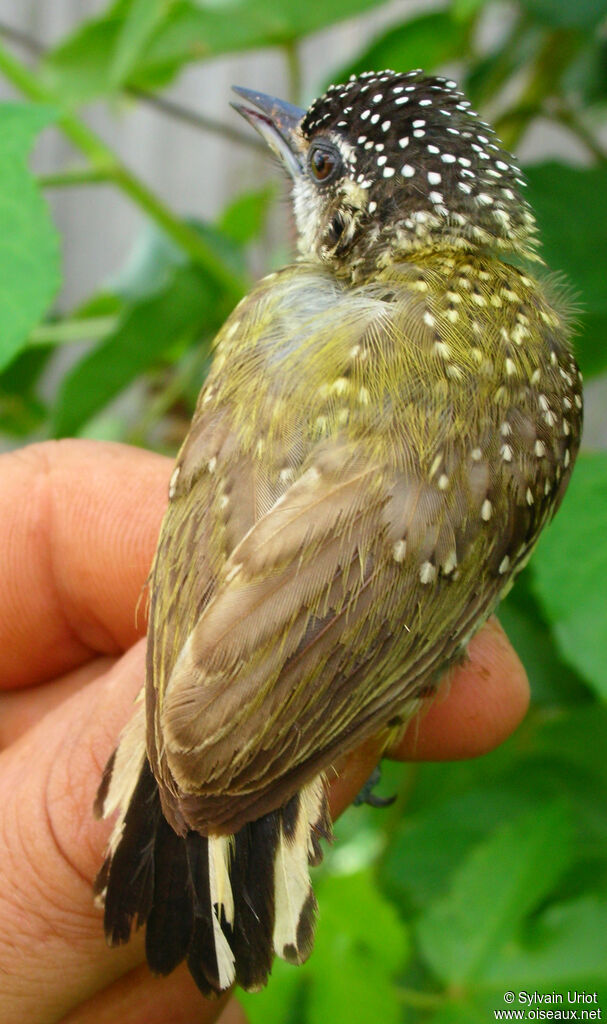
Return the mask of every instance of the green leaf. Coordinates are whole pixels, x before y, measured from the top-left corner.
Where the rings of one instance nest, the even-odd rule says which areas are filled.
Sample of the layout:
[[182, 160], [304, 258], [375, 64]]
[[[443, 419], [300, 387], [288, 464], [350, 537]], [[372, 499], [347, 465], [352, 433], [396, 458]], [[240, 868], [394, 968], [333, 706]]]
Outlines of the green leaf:
[[49, 360], [52, 351], [47, 347], [23, 349], [0, 375], [0, 431], [12, 437], [24, 437], [41, 427], [47, 411], [37, 394], [36, 385]]
[[130, 424], [128, 413], [123, 410], [118, 411], [111, 407], [89, 420], [79, 432], [80, 437], [91, 440], [113, 441], [118, 442], [123, 441], [128, 431]]
[[582, 311], [575, 317], [573, 341], [577, 359], [586, 378], [591, 378], [602, 374], [607, 368], [607, 353], [605, 343], [607, 335], [607, 310], [599, 313], [589, 313], [584, 310], [584, 303], [582, 298]]
[[243, 245], [258, 237], [261, 233], [265, 225], [270, 207], [276, 193], [275, 188], [270, 186], [262, 189], [242, 194], [235, 199], [224, 211], [218, 223], [218, 228], [228, 239], [237, 244]]
[[[581, 768], [587, 775], [586, 788], [589, 789], [588, 779], [592, 779], [592, 790], [602, 807], [603, 814], [607, 817], [607, 759], [604, 754], [607, 749], [607, 706], [595, 704], [571, 710], [545, 722], [535, 736], [535, 749], [540, 753], [549, 754], [563, 760], [568, 765], [568, 773], [572, 775], [575, 767]], [[607, 828], [601, 825], [603, 839], [607, 834]], [[607, 851], [603, 846], [603, 853], [607, 856]]]
[[408, 950], [407, 933], [394, 908], [380, 893], [370, 871], [366, 870], [354, 874], [329, 877], [323, 885], [318, 887], [321, 911], [317, 928], [316, 948], [308, 967], [311, 980], [307, 1003], [307, 1020], [312, 1024], [323, 1024], [327, 1021], [347, 1020], [351, 1024], [365, 1024], [376, 1019], [384, 1024], [400, 1024], [402, 1009], [393, 983], [396, 972], [402, 969], [406, 961]]
[[116, 89], [110, 74], [112, 60], [123, 23], [122, 18], [110, 13], [106, 16], [86, 23], [46, 55], [40, 66], [40, 76], [45, 85], [72, 106], [77, 106], [94, 98], [112, 93]]
[[522, 661], [529, 678], [533, 698], [535, 702], [548, 706], [576, 705], [588, 700], [590, 695], [583, 680], [562, 658], [551, 627], [532, 589], [533, 562], [516, 581], [516, 585], [498, 608], [498, 617], [510, 640]]
[[[118, 318], [118, 324], [65, 378], [57, 400], [53, 428], [54, 434], [61, 436], [83, 430], [85, 424], [139, 375], [163, 357], [173, 361], [175, 352], [199, 333], [207, 337], [217, 330], [230, 310], [231, 300], [211, 286], [202, 272], [188, 264], [182, 251], [154, 224], [147, 224], [138, 237], [124, 267], [106, 285], [114, 295], [98, 295], [81, 312], [97, 314], [110, 309]], [[213, 226], [191, 221], [191, 225], [226, 265], [240, 274], [244, 263], [241, 248]], [[104, 430], [105, 419], [101, 426], [87, 425], [86, 432]]]
[[[148, 88], [156, 88], [168, 84], [185, 64], [225, 53], [266, 46], [284, 45], [342, 19], [351, 17], [374, 6], [373, 0], [331, 0], [324, 4], [293, 5], [292, 0], [277, 0], [271, 5], [258, 0], [202, 5], [189, 0], [174, 0], [163, 15], [154, 21], [145, 0], [114, 5], [101, 17], [86, 23], [45, 58], [43, 66], [46, 81], [71, 102], [77, 103], [110, 93], [116, 89], [117, 79], [110, 73], [119, 46], [125, 55], [120, 61], [121, 76], [125, 75], [128, 57], [128, 84]], [[124, 33], [129, 19], [132, 23], [124, 43]], [[157, 8], [161, 0], [154, 0], [150, 7]]]
[[576, 338], [576, 346], [583, 371], [597, 372], [607, 366], [607, 349], [602, 332], [607, 318], [607, 291], [604, 286], [607, 275], [607, 249], [604, 243], [604, 226], [607, 221], [607, 170], [603, 167], [586, 168], [574, 167], [554, 162], [547, 162], [528, 167], [525, 171], [529, 186], [529, 200], [537, 216], [542, 242], [542, 254], [551, 270], [564, 271], [577, 295], [574, 304], [580, 307], [581, 337]]
[[[447, 1002], [428, 1020], [433, 1024], [480, 1024], [495, 1019], [495, 1011], [503, 1010], [524, 1014], [520, 1019], [562, 1019], [582, 1019], [580, 1010], [595, 1012], [594, 1016], [583, 1018], [599, 1020], [607, 995], [607, 900], [598, 893], [547, 908], [525, 931], [521, 938], [516, 938], [493, 959], [483, 977], [457, 1000]], [[550, 1003], [532, 1003], [534, 993], [551, 999]], [[503, 997], [508, 992], [514, 992], [514, 1002], [508, 1003]], [[584, 994], [589, 1001], [575, 1002], [575, 994]]]
[[[183, 251], [154, 223], [148, 221], [138, 235], [125, 264], [105, 285], [124, 300], [134, 302], [163, 288], [170, 280], [176, 268], [186, 265], [187, 259]], [[236, 274], [243, 274], [245, 269], [242, 248], [221, 229], [201, 221], [190, 219], [186, 223], [199, 234], [220, 262]]]
[[517, 926], [551, 889], [570, 862], [571, 828], [566, 806], [555, 802], [506, 824], [476, 846], [454, 874], [450, 891], [445, 897], [431, 905], [418, 922], [418, 936], [421, 949], [428, 964], [442, 981], [449, 984], [467, 984], [484, 975], [498, 952], [510, 942]]
[[513, 22], [508, 31], [497, 38], [492, 49], [479, 56], [474, 55], [469, 61], [464, 69], [462, 88], [475, 107], [485, 108], [491, 100], [521, 68], [535, 60], [538, 52], [544, 41], [544, 31], [535, 24], [526, 20], [517, 19]]
[[401, 905], [421, 909], [428, 906], [438, 897], [447, 895], [453, 875], [467, 855], [502, 822], [517, 816], [534, 806], [534, 795], [527, 790], [519, 793], [505, 780], [501, 779], [497, 785], [476, 786], [433, 807], [405, 818], [392, 837], [383, 862], [382, 878], [387, 890]]
[[371, 42], [370, 46], [357, 56], [355, 61], [335, 72], [331, 79], [344, 82], [351, 74], [359, 74], [364, 71], [391, 68], [402, 70], [420, 67], [427, 71], [463, 55], [467, 49], [469, 34], [469, 20], [455, 19], [446, 11], [438, 11], [414, 18], [388, 31]]
[[[441, 781], [465, 771], [455, 792], [444, 794], [438, 803], [430, 804], [427, 798], [418, 800], [418, 810], [405, 816], [389, 838], [382, 866], [383, 885], [404, 911], [421, 910], [448, 893], [456, 873], [476, 846], [486, 840], [499, 824], [537, 813], [558, 794], [569, 805], [577, 836], [576, 851], [579, 859], [594, 864], [592, 878], [605, 874], [607, 863], [604, 838], [607, 833], [607, 760], [604, 755], [607, 744], [607, 709], [594, 703], [558, 711], [553, 705], [547, 716], [543, 709], [533, 710], [528, 721], [508, 743], [480, 760], [459, 765], [424, 765], [418, 772], [418, 789], [423, 792], [441, 790]], [[578, 870], [571, 878], [579, 885], [583, 876]]]
[[563, 80], [563, 86], [566, 93], [570, 96], [578, 96], [578, 116], [582, 116], [589, 111], [592, 106], [604, 103], [607, 98], [607, 40], [597, 33], [587, 39], [576, 57], [567, 70]]
[[469, 997], [456, 1001], [448, 1001], [434, 1014], [427, 1020], [427, 1024], [487, 1024], [487, 1008], [476, 1005]]
[[484, 7], [488, 5], [489, 0], [451, 0], [450, 8], [450, 12], [453, 18], [457, 20], [466, 20], [479, 13]]
[[269, 6], [264, 0], [248, 0], [244, 2], [228, 4], [220, 8], [200, 6], [187, 0], [175, 4], [170, 16], [152, 41], [145, 59], [136, 71], [136, 84], [151, 86], [155, 83], [168, 81], [188, 61], [204, 59], [222, 53], [269, 46], [283, 46], [345, 18], [350, 18], [374, 6], [373, 0], [331, 0], [324, 4], [293, 4], [292, 0], [277, 0]]
[[607, 606], [607, 545], [605, 541], [605, 506], [607, 494], [607, 453], [583, 454], [578, 460], [564, 504], [551, 527], [543, 534], [534, 557], [534, 590], [550, 622], [564, 658], [580, 672], [600, 696], [607, 699], [607, 631], [605, 627], [605, 610]]
[[551, 161], [526, 167], [525, 172], [529, 187], [527, 196], [537, 216], [542, 240], [543, 256], [551, 267], [565, 272], [575, 286], [581, 291], [583, 307], [590, 312], [605, 312], [607, 305], [605, 282], [607, 274], [607, 255], [604, 244], [604, 226], [607, 221], [607, 169], [603, 167], [584, 168]]
[[110, 292], [128, 302], [134, 303], [165, 288], [170, 281], [176, 269], [186, 264], [187, 259], [183, 251], [162, 231], [153, 222], [146, 222], [136, 238], [125, 263], [118, 272], [105, 283]]
[[302, 989], [306, 979], [307, 966], [300, 968], [276, 959], [273, 965], [271, 978], [267, 987], [260, 992], [251, 993], [238, 991], [238, 999], [242, 1004], [246, 1013], [248, 1024], [301, 1024]]
[[552, 27], [589, 29], [598, 24], [607, 13], [607, 0], [562, 0], [521, 0], [521, 6], [540, 22]]
[[408, 953], [408, 934], [392, 905], [381, 895], [370, 870], [363, 870], [354, 874], [325, 876], [320, 883], [315, 879], [320, 909], [314, 951], [307, 963], [297, 969], [276, 960], [268, 988], [259, 994], [240, 996], [252, 1024], [312, 1024], [324, 1024], [328, 1021], [346, 1021], [350, 1024], [367, 1024], [375, 1019], [385, 1024], [401, 1024], [401, 1006], [394, 984], [394, 976], [405, 964]]
[[[594, 704], [584, 709], [564, 712], [539, 726], [527, 725], [528, 734], [513, 738], [506, 746], [468, 767], [472, 774], [462, 788], [433, 806], [425, 807], [405, 817], [390, 837], [383, 861], [382, 880], [387, 891], [403, 909], [422, 909], [449, 891], [455, 874], [476, 845], [483, 842], [500, 823], [516, 820], [523, 813], [531, 815], [552, 799], [555, 792], [570, 803], [578, 837], [578, 855], [593, 862], [603, 857], [602, 836], [607, 833], [607, 770], [600, 768], [599, 762], [607, 742], [607, 716]], [[427, 766], [422, 771], [435, 782], [441, 766]], [[455, 766], [449, 765], [450, 776]]]
[[[519, 1019], [575, 1019], [573, 1012], [582, 1020], [580, 1010], [594, 1011], [594, 1017], [583, 1018], [599, 1020], [607, 994], [607, 901], [600, 896], [587, 897], [550, 907], [533, 922], [520, 939], [516, 939], [496, 955], [482, 979], [460, 996], [445, 1003], [429, 1020], [429, 1024], [479, 1024], [496, 1019], [494, 1011], [504, 1010], [522, 1014]], [[552, 1001], [540, 1004], [531, 1002], [535, 993]], [[575, 993], [584, 993], [590, 1002], [575, 1002]], [[503, 997], [512, 991], [515, 1000], [510, 1003]]]
[[0, 104], [0, 368], [5, 367], [25, 345], [29, 331], [37, 324], [49, 306], [60, 284], [60, 263], [58, 238], [46, 205], [27, 167], [27, 158], [35, 137], [56, 115], [49, 109], [38, 105]]
[[[483, 980], [485, 984], [501, 988], [542, 992], [574, 990], [592, 992], [600, 984], [605, 998], [607, 993], [607, 898], [598, 895], [586, 896], [566, 904], [553, 906], [546, 911], [523, 939], [513, 941], [507, 949], [503, 949], [487, 967]], [[582, 1004], [586, 1010], [593, 1008]]]
[[54, 437], [73, 434], [132, 381], [182, 338], [193, 338], [200, 332], [214, 329], [227, 312], [200, 273], [189, 265], [177, 269], [168, 284], [162, 290], [134, 305], [124, 314], [118, 327], [110, 336], [80, 361], [64, 380], [57, 400], [53, 429]]
[[290, 0], [276, 0], [270, 5], [264, 0], [251, 0], [243, 6], [275, 27], [274, 31], [280, 33], [280, 42], [292, 41], [345, 19], [352, 19], [368, 10], [377, 8], [377, 2], [373, 0], [327, 0], [322, 4], [297, 4]]
[[156, 29], [166, 15], [171, 5], [172, 0], [134, 0], [122, 24], [117, 38], [109, 75], [112, 84], [118, 86], [126, 81]]

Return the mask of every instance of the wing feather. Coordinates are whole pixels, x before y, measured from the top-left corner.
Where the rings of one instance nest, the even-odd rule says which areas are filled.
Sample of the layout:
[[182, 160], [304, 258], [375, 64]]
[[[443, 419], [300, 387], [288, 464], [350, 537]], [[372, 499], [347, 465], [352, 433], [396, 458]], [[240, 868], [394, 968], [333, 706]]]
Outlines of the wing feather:
[[[438, 309], [445, 283], [407, 266], [385, 302], [379, 286], [358, 289], [356, 299], [319, 271], [303, 267], [259, 288], [226, 327], [193, 430], [180, 455], [176, 494], [165, 523], [155, 567], [157, 582], [152, 607], [148, 708], [157, 747], [150, 759], [179, 808], [180, 823], [210, 833], [227, 833], [279, 806], [333, 760], [395, 715], [415, 711], [420, 690], [430, 688], [492, 608], [527, 554], [550, 509], [558, 462], [557, 448], [537, 462], [538, 431], [528, 392], [505, 368], [503, 340], [493, 332], [490, 302], [456, 327]], [[478, 402], [479, 367], [470, 338], [482, 347], [494, 381], [504, 380], [487, 402]], [[284, 370], [297, 349], [306, 362], [305, 376]], [[254, 375], [250, 409], [242, 406], [241, 391]], [[533, 358], [526, 350], [520, 372], [531, 375]], [[445, 352], [458, 351], [459, 365], [446, 364]], [[290, 402], [300, 411], [298, 421], [291, 423]], [[319, 313], [309, 313], [312, 290]]]

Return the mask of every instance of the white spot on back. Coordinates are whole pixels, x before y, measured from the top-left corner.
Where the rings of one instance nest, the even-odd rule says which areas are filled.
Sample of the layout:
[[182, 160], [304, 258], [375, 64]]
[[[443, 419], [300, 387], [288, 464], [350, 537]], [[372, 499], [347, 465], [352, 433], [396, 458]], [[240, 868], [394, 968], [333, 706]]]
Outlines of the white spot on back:
[[421, 565], [419, 574], [421, 583], [424, 584], [431, 584], [436, 578], [436, 567], [431, 562], [427, 561]]
[[406, 554], [406, 541], [403, 539], [399, 539], [393, 546], [393, 557], [395, 561], [399, 563], [403, 561]]
[[449, 575], [455, 568], [457, 564], [457, 558], [455, 550], [452, 550], [447, 556], [442, 565], [442, 570], [445, 575]]

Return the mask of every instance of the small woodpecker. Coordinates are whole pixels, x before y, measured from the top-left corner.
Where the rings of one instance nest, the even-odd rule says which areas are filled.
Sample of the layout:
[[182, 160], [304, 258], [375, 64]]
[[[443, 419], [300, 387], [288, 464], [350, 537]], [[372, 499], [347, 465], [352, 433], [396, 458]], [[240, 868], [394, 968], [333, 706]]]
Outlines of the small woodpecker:
[[151, 573], [146, 689], [103, 775], [95, 811], [117, 817], [96, 886], [110, 944], [127, 942], [133, 925], [147, 924], [146, 954], [152, 971], [166, 975], [184, 959], [203, 994], [220, 993], [234, 982], [251, 991], [265, 985], [275, 955], [300, 964], [312, 950], [316, 904], [307, 868], [322, 858], [321, 842], [332, 834], [324, 779], [333, 762], [374, 733], [390, 734], [414, 715], [511, 585], [564, 495], [579, 445], [582, 416], [581, 378], [570, 345], [568, 316], [531, 269], [539, 264], [534, 216], [521, 194], [522, 174], [489, 125], [480, 120], [453, 80], [384, 70], [332, 86], [305, 111], [260, 93], [238, 88], [241, 114], [261, 133], [291, 176], [300, 254], [294, 263], [262, 279], [235, 309], [216, 338], [215, 357], [177, 461]]

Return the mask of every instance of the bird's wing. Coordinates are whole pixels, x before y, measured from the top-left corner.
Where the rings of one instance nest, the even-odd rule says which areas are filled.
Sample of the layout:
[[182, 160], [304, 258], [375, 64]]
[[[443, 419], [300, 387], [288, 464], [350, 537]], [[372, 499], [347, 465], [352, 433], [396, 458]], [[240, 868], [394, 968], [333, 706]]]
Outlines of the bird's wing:
[[[442, 313], [427, 316], [428, 293], [399, 284], [398, 296], [374, 286], [348, 305], [330, 284], [321, 314], [305, 313], [320, 281], [291, 275], [252, 296], [226, 332], [235, 339], [229, 373], [210, 379], [219, 396], [201, 407], [179, 460], [176, 496], [164, 524], [154, 570], [148, 690], [159, 771], [191, 826], [228, 832], [286, 801], [299, 786], [397, 713], [412, 713], [419, 692], [430, 686], [490, 611], [530, 549], [552, 505], [556, 458], [546, 442], [540, 459], [535, 422], [522, 408], [520, 380], [507, 375], [490, 402], [478, 399], [478, 369], [467, 352], [469, 323], [455, 329]], [[280, 413], [273, 442], [259, 455], [255, 439], [272, 436], [272, 413], [285, 396], [283, 382], [300, 390], [291, 397], [298, 416]], [[306, 374], [282, 368], [295, 349], [306, 356]], [[462, 364], [456, 368], [445, 358], [442, 337], [448, 337]], [[247, 410], [238, 392], [256, 375]], [[288, 434], [290, 422], [306, 426], [301, 435]], [[494, 339], [495, 358], [504, 361], [498, 339]], [[293, 316], [302, 338], [288, 332]], [[327, 363], [334, 379], [325, 386]]]
[[[188, 821], [232, 830], [241, 802], [254, 817], [287, 799], [300, 784], [405, 707], [450, 658], [496, 601], [505, 579], [501, 551], [506, 540], [506, 523], [497, 536], [480, 515], [484, 494], [478, 486], [471, 505], [469, 482], [448, 493], [411, 475], [387, 478], [380, 465], [363, 464], [337, 444], [320, 452], [316, 461], [250, 529], [224, 564], [212, 596], [185, 640], [167, 681], [159, 716], [168, 765], [182, 792], [194, 798], [186, 801]], [[529, 511], [521, 507], [520, 522], [510, 524], [508, 541], [529, 529]]]

